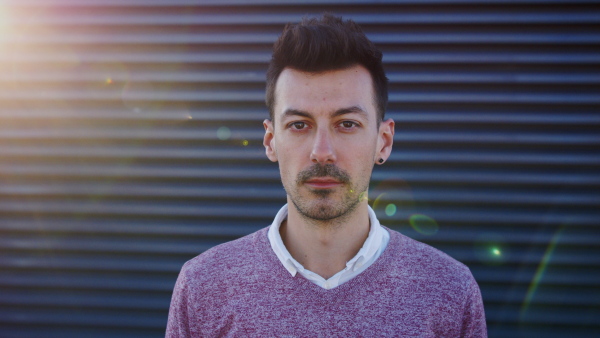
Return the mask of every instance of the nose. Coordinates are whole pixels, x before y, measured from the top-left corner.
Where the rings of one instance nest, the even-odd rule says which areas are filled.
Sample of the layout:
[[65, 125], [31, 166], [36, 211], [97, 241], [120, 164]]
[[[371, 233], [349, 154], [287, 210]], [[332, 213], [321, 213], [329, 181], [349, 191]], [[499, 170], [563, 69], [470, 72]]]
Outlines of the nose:
[[328, 164], [335, 163], [336, 159], [334, 148], [330, 133], [327, 129], [323, 128], [323, 129], [317, 131], [314, 142], [310, 158], [313, 163]]

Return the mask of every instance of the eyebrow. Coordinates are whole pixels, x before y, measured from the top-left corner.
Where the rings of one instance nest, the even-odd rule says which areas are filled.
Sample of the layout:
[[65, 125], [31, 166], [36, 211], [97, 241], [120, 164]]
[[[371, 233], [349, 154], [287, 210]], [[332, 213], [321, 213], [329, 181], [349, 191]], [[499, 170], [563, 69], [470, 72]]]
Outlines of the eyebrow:
[[331, 115], [333, 116], [331, 117], [335, 117], [347, 114], [357, 113], [364, 116], [366, 118], [368, 115], [366, 111], [359, 106], [350, 106], [352, 107], [343, 108], [339, 109]]
[[[335, 117], [344, 115], [348, 114], [357, 113], [366, 117], [369, 115], [359, 106], [352, 106], [350, 107], [340, 108], [333, 113], [330, 117]], [[308, 118], [312, 118], [312, 114], [308, 112], [300, 110], [294, 109], [288, 109], [284, 112], [282, 117], [295, 116], [300, 116]]]
[[283, 114], [282, 118], [283, 117], [294, 116], [300, 116], [309, 118], [313, 116], [310, 113], [303, 111], [295, 109], [287, 109]]

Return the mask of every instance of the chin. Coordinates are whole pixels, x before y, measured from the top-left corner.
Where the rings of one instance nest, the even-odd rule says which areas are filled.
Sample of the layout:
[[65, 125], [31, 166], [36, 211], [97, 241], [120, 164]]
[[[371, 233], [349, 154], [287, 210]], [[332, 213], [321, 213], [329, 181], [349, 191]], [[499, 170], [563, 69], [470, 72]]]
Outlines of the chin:
[[328, 198], [320, 198], [309, 203], [303, 203], [303, 201], [297, 201], [292, 199], [293, 204], [301, 215], [307, 218], [319, 221], [330, 221], [344, 216], [354, 210], [358, 204], [358, 199], [355, 200], [353, 204], [348, 201], [335, 201]]

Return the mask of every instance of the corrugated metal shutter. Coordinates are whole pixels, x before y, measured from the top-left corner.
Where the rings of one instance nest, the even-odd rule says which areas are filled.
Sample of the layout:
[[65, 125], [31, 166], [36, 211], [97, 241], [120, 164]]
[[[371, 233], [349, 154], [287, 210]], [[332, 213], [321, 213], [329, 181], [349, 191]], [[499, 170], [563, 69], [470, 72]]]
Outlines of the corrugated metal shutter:
[[264, 75], [272, 44], [286, 22], [326, 10], [354, 19], [383, 50], [391, 85], [389, 115], [397, 121], [396, 145], [391, 160], [374, 171], [370, 197], [384, 224], [441, 249], [467, 264], [481, 285], [491, 337], [547, 337], [600, 335], [600, 155], [600, 9], [597, 1], [254, 1], [107, 1], [16, 1], [0, 3], [0, 337], [158, 337], [164, 334], [171, 291], [182, 263], [213, 245], [245, 235], [269, 224], [284, 200], [277, 167], [264, 157], [261, 121], [268, 115], [263, 105]]

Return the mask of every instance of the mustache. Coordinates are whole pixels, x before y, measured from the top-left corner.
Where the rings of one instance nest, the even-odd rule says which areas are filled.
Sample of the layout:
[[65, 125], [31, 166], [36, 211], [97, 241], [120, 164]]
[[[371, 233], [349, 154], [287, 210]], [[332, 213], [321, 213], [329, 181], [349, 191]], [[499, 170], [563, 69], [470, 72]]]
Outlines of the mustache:
[[331, 177], [343, 183], [350, 183], [350, 177], [348, 173], [343, 170], [332, 164], [327, 164], [323, 165], [316, 163], [307, 169], [300, 172], [297, 177], [296, 183], [301, 184], [315, 177]]

